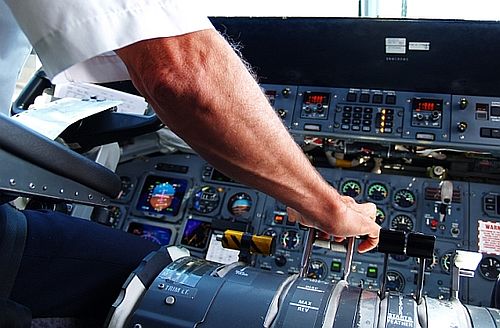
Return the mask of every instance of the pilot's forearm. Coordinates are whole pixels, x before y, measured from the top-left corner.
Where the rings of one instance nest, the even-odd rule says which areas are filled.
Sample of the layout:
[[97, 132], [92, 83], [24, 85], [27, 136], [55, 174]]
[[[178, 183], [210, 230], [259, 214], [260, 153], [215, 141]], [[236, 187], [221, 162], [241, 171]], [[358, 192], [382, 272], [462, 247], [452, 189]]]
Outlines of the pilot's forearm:
[[310, 164], [270, 106], [258, 86], [227, 42], [214, 31], [208, 30], [177, 37], [142, 42], [117, 51], [127, 65], [136, 86], [148, 99], [161, 119], [175, 132], [191, 145], [193, 149], [223, 172], [243, 183], [261, 190], [310, 217], [318, 227], [330, 233], [343, 231], [342, 222], [332, 222], [325, 212], [337, 217], [347, 209], [336, 191], [327, 184]]

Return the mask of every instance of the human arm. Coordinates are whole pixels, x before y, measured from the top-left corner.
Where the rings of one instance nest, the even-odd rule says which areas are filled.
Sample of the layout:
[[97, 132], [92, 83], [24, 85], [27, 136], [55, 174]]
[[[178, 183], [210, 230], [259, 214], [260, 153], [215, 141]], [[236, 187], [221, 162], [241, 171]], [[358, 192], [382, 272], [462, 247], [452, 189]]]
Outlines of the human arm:
[[357, 204], [350, 198], [339, 195], [314, 169], [271, 108], [256, 82], [228, 43], [215, 30], [204, 30], [179, 36], [141, 41], [115, 51], [125, 64], [135, 85], [153, 107], [162, 121], [187, 142], [198, 153], [221, 171], [243, 183], [267, 193], [301, 213], [304, 223], [336, 236], [369, 235], [368, 239], [360, 244], [360, 251], [365, 251], [377, 245], [379, 228], [373, 220], [375, 216], [375, 206], [371, 204]]

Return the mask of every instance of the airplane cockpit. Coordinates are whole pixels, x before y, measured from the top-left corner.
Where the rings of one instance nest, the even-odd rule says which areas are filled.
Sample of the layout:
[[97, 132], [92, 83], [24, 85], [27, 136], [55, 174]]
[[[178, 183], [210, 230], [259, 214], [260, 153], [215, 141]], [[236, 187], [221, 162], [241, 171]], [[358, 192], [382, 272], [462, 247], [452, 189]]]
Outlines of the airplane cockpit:
[[[247, 15], [209, 17], [214, 27], [234, 45], [253, 71], [260, 88], [281, 121], [322, 177], [342, 194], [360, 202], [373, 202], [377, 208], [376, 222], [381, 226], [379, 246], [363, 255], [355, 251], [360, 238], [350, 237], [340, 243], [290, 219], [287, 205], [220, 172], [168, 129], [157, 117], [129, 80], [97, 85], [78, 83], [53, 85], [42, 69], [36, 71], [13, 102], [10, 118], [0, 117], [0, 194], [18, 207], [57, 211], [139, 236], [164, 247], [148, 256], [130, 275], [110, 310], [105, 327], [234, 327], [301, 328], [500, 327], [500, 60], [500, 22], [488, 19], [445, 19], [422, 15], [434, 7], [409, 0], [397, 1], [397, 15], [384, 18], [385, 1], [352, 1], [356, 17], [308, 17]], [[74, 119], [62, 129], [54, 128], [50, 139], [32, 132], [33, 120], [52, 116], [39, 113], [46, 109], [60, 112], [62, 107]], [[76, 323], [70, 319], [58, 326], [47, 318], [33, 319], [33, 327], [70, 327]], [[166, 265], [167, 247], [176, 249], [179, 258]], [[93, 112], [81, 118], [71, 107]]]

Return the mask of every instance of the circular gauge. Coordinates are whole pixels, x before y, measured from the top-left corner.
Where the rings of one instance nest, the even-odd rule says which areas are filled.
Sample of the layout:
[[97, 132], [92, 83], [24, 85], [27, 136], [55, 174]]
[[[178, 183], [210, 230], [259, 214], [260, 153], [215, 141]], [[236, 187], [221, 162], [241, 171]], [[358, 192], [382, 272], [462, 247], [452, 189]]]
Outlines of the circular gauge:
[[414, 226], [412, 219], [408, 216], [403, 214], [399, 214], [392, 219], [391, 224], [391, 228], [395, 230], [404, 231], [405, 233], [409, 232], [413, 230]]
[[134, 185], [131, 179], [132, 178], [130, 178], [126, 176], [122, 176], [120, 177], [121, 181], [121, 190], [118, 199], [122, 199], [127, 198], [128, 195], [130, 194], [134, 187]]
[[386, 275], [386, 289], [389, 291], [402, 292], [405, 286], [405, 281], [403, 276], [399, 272], [395, 271], [388, 271]]
[[388, 194], [388, 190], [386, 186], [384, 184], [380, 183], [373, 183], [368, 187], [367, 192], [369, 198], [374, 201], [382, 201], [387, 198]]
[[[432, 259], [427, 259], [426, 261], [425, 270], [428, 271], [432, 271], [439, 261], [436, 252], [433, 252], [433, 256]], [[416, 263], [419, 264], [420, 262], [420, 258], [416, 258]]]
[[239, 216], [244, 214], [250, 211], [252, 207], [252, 200], [250, 196], [246, 193], [242, 192], [234, 195], [229, 199], [228, 208], [229, 212], [236, 216]]
[[376, 214], [376, 222], [378, 225], [382, 225], [386, 218], [386, 216], [383, 210], [377, 207]]
[[399, 189], [394, 195], [394, 201], [396, 205], [397, 205], [401, 208], [408, 208], [412, 207], [415, 203], [416, 199], [415, 200], [415, 195], [410, 190], [404, 189]]
[[297, 231], [291, 230], [287, 230], [289, 231], [286, 231], [281, 235], [280, 242], [283, 248], [288, 249], [290, 250], [295, 249], [300, 245], [300, 236]]
[[319, 260], [312, 260], [309, 264], [309, 266], [307, 276], [309, 278], [319, 280], [323, 280], [326, 276], [328, 271], [327, 267], [325, 263]]
[[362, 189], [360, 183], [354, 180], [348, 180], [343, 183], [341, 187], [341, 193], [346, 196], [350, 196], [350, 197], [354, 198], [358, 196], [362, 193]]
[[271, 228], [269, 228], [263, 232], [264, 237], [265, 236], [268, 236], [273, 237], [273, 238], [277, 236], [277, 232]]
[[497, 258], [491, 257], [486, 257], [481, 260], [479, 268], [482, 275], [485, 279], [495, 281], [499, 277], [500, 273], [500, 262]]
[[209, 186], [203, 186], [194, 193], [192, 207], [196, 212], [203, 214], [207, 214], [213, 212], [217, 207], [220, 201], [220, 197], [219, 192], [215, 187]]
[[440, 260], [441, 269], [447, 273], [450, 273], [451, 268], [451, 264], [453, 256], [453, 253], [450, 252], [443, 255]]

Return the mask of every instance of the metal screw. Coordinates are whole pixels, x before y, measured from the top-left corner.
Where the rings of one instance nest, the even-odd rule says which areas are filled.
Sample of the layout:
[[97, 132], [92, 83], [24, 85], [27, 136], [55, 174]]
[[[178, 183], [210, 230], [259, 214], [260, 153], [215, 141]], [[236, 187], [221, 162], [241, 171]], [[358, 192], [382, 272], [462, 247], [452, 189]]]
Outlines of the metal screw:
[[16, 184], [15, 178], [14, 180], [13, 178], [9, 180], [9, 182], [11, 186], [15, 186]]
[[64, 193], [64, 189], [61, 188], [59, 191], [60, 194], [63, 194]]
[[165, 299], [165, 303], [168, 305], [173, 305], [175, 302], [176, 301], [174, 297], [173, 296], [169, 296]]
[[35, 184], [34, 183], [30, 183], [29, 186], [30, 189], [35, 189]]

